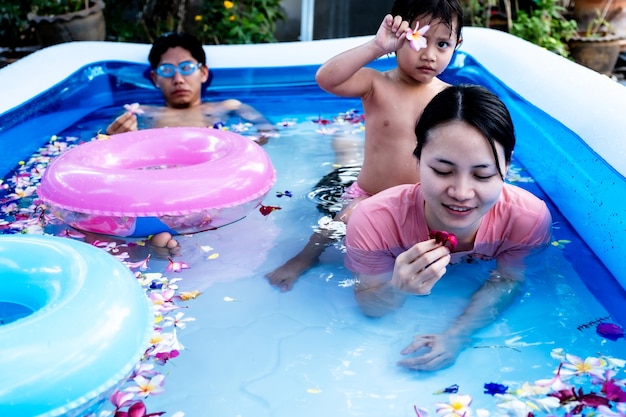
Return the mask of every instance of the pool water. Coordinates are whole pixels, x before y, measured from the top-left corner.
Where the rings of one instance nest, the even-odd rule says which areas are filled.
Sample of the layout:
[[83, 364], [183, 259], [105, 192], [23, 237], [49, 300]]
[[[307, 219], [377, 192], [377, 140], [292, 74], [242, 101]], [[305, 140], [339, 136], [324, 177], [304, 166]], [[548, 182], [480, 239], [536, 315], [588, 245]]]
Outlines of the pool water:
[[[467, 300], [493, 268], [492, 262], [454, 265], [429, 297], [411, 297], [401, 309], [381, 319], [367, 319], [359, 312], [352, 294], [353, 278], [343, 264], [344, 252], [341, 241], [324, 252], [318, 265], [305, 272], [291, 292], [281, 293], [270, 286], [264, 276], [302, 249], [323, 215], [310, 195], [312, 188], [344, 158], [350, 163], [359, 159], [364, 125], [345, 121], [346, 114], [360, 114], [359, 100], [339, 99], [322, 92], [312, 83], [288, 86], [262, 85], [253, 89], [227, 81], [246, 74], [226, 71], [216, 73], [211, 100], [236, 97], [260, 110], [276, 125], [280, 134], [264, 146], [276, 168], [278, 180], [263, 204], [280, 208], [265, 216], [256, 210], [242, 220], [216, 230], [180, 237], [181, 251], [174, 259], [190, 266], [177, 272], [168, 271], [171, 259], [152, 255], [147, 272], [178, 278], [179, 291], [198, 291], [203, 294], [185, 305], [184, 317], [196, 319], [180, 325], [176, 333], [185, 350], [159, 370], [166, 375], [165, 392], [147, 398], [148, 411], [185, 412], [186, 416], [396, 416], [415, 416], [414, 405], [435, 411], [435, 403], [447, 401], [447, 396], [434, 393], [456, 383], [460, 393], [472, 395], [474, 408], [496, 409], [493, 397], [482, 392], [485, 383], [495, 382], [518, 388], [523, 382], [552, 377], [558, 362], [549, 355], [556, 347], [582, 357], [601, 355], [625, 357], [626, 340], [609, 340], [595, 332], [598, 322], [626, 324], [623, 308], [624, 292], [548, 199], [554, 222], [554, 242], [542, 254], [512, 306], [492, 324], [477, 334], [452, 367], [433, 373], [407, 371], [394, 365], [415, 334], [441, 331], [462, 312]], [[89, 140], [121, 112], [124, 102], [158, 103], [158, 93], [123, 75], [131, 73], [119, 69], [117, 90], [112, 102], [91, 110], [70, 125], [43, 132], [40, 126], [35, 131], [41, 145], [61, 147]], [[542, 189], [519, 160], [515, 160], [509, 180], [545, 199]], [[5, 233], [17, 232], [11, 226], [20, 220], [19, 208], [5, 209], [11, 202], [9, 187], [2, 201]], [[527, 116], [519, 111], [537, 111], [507, 97], [519, 126]], [[66, 225], [48, 223], [43, 231], [68, 236]], [[522, 147], [533, 138], [529, 128], [518, 128], [518, 141]], [[338, 156], [333, 145], [349, 139], [351, 153]], [[447, 75], [452, 82], [471, 82], [477, 78], [451, 72]], [[245, 135], [253, 133], [233, 119], [226, 124]], [[36, 200], [34, 195], [19, 201], [24, 214]], [[4, 183], [8, 184], [21, 167], [10, 167]], [[560, 127], [545, 127], [550, 120], [534, 121], [550, 132]], [[24, 232], [42, 233], [36, 226]], [[33, 157], [45, 166], [47, 158]], [[485, 83], [496, 91], [501, 86]]]

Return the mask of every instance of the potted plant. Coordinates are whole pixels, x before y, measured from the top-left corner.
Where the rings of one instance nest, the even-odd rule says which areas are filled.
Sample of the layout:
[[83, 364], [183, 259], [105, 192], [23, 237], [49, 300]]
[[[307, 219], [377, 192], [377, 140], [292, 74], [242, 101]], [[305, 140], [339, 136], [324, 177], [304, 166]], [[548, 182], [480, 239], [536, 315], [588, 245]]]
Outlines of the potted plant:
[[103, 0], [33, 0], [31, 12], [26, 16], [36, 31], [40, 44], [44, 46], [72, 41], [101, 41], [105, 39], [105, 23], [103, 11], [105, 5]]
[[540, 0], [533, 4], [533, 8], [530, 13], [523, 10], [518, 10], [516, 17], [511, 26], [510, 33], [565, 57], [569, 57], [568, 41], [576, 34], [577, 29], [577, 25], [576, 21], [565, 17], [566, 12], [566, 8], [555, 0]]
[[611, 25], [617, 35], [626, 36], [626, 0], [614, 0], [609, 3], [604, 0], [573, 0], [572, 13], [573, 17], [578, 23], [580, 28], [584, 30], [590, 22], [598, 17], [598, 11], [604, 12], [606, 20], [611, 22]]
[[596, 71], [607, 75], [611, 75], [615, 67], [624, 38], [624, 36], [616, 33], [615, 29], [609, 20], [608, 14], [614, 0], [605, 0], [602, 10], [596, 8], [595, 17], [586, 22], [586, 27], [581, 28], [580, 21], [578, 31], [569, 41], [568, 45], [572, 59], [578, 63]]

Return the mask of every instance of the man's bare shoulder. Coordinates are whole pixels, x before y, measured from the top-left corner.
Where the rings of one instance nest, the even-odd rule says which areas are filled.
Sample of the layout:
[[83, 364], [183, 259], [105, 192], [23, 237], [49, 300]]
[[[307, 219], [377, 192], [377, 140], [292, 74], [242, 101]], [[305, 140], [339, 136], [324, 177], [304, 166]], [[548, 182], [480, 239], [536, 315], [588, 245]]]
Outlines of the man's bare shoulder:
[[240, 108], [242, 104], [240, 100], [234, 99], [228, 99], [220, 101], [204, 102], [200, 105], [204, 111], [212, 114], [218, 112], [225, 112], [234, 111]]
[[157, 105], [148, 105], [142, 104], [139, 108], [141, 111], [140, 115], [141, 114], [142, 114], [149, 117], [153, 117], [156, 115], [163, 113], [166, 108], [165, 106]]

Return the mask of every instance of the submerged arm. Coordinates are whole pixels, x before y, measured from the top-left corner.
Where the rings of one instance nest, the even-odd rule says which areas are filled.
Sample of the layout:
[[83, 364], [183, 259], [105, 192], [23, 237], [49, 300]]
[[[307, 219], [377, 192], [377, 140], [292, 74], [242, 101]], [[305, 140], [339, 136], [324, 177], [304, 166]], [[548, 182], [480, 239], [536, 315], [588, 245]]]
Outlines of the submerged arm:
[[463, 312], [451, 325], [444, 333], [449, 336], [467, 339], [474, 333], [490, 324], [507, 308], [508, 308], [516, 296], [521, 285], [521, 279], [506, 277], [496, 272], [492, 272], [490, 277], [472, 296], [466, 308]]
[[256, 141], [260, 144], [265, 144], [271, 135], [277, 132], [277, 130], [275, 126], [267, 120], [265, 116], [253, 107], [234, 99], [229, 99], [222, 102], [222, 106], [227, 113], [233, 114], [248, 122], [252, 123], [260, 134], [260, 136]]
[[236, 114], [236, 115], [249, 122], [254, 124], [258, 131], [263, 132], [272, 132], [276, 131], [275, 126], [268, 121], [260, 112], [251, 106], [240, 102], [238, 107], [232, 111]]
[[356, 300], [359, 307], [364, 314], [371, 317], [380, 317], [400, 307], [405, 301], [407, 294], [394, 287], [391, 283], [392, 272], [377, 275], [355, 274], [356, 280], [354, 291]]
[[469, 342], [472, 335], [479, 330], [494, 322], [499, 315], [511, 304], [517, 294], [522, 282], [520, 274], [508, 275], [493, 272], [490, 277], [472, 296], [467, 306], [461, 315], [441, 334], [435, 334], [417, 335], [412, 343], [400, 352], [404, 355], [414, 353], [423, 348], [427, 348], [431, 350], [424, 354], [399, 361], [398, 365], [417, 370], [434, 370], [446, 367], [453, 363], [460, 352]]

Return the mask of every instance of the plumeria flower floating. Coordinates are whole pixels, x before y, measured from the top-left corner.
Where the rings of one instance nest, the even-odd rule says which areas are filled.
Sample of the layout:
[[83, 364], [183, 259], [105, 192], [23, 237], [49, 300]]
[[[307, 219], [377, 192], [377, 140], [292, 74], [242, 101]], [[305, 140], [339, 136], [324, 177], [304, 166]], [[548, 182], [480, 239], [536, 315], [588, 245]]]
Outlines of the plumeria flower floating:
[[284, 196], [287, 197], [292, 197], [293, 195], [291, 191], [285, 190], [284, 192], [280, 191], [277, 191], [276, 193], [276, 197], [280, 198]]
[[471, 410], [470, 406], [472, 402], [472, 397], [468, 395], [454, 394], [450, 394], [448, 403], [436, 403], [436, 412], [439, 416], [444, 417], [456, 417], [469, 416]]
[[189, 269], [190, 267], [187, 263], [183, 262], [175, 261], [168, 257], [169, 263], [166, 268], [167, 272], [174, 272], [176, 273], [180, 272], [184, 269]]
[[150, 260], [151, 254], [148, 254], [145, 259], [135, 262], [124, 261], [124, 264], [131, 269], [139, 269], [140, 271], [144, 271], [148, 269], [148, 261]]
[[316, 131], [316, 133], [323, 135], [333, 135], [336, 133], [337, 129], [335, 128], [328, 128], [324, 127]]
[[[558, 417], [586, 416], [607, 417], [626, 417], [626, 380], [618, 378], [623, 374], [622, 370], [626, 365], [626, 360], [605, 356], [583, 358], [575, 355], [569, 354], [558, 348], [551, 351], [551, 356], [561, 362], [551, 378], [537, 380], [533, 383], [526, 382], [517, 388], [510, 388], [506, 385], [492, 382], [484, 384], [484, 393], [493, 396], [498, 408], [492, 413], [485, 409], [471, 409], [472, 398], [468, 395], [461, 395], [448, 388], [435, 393], [450, 392], [449, 401], [435, 404], [437, 417], [489, 417], [541, 417], [545, 416]], [[429, 417], [428, 410], [414, 405], [416, 417]]]
[[276, 124], [280, 127], [290, 127], [296, 124], [296, 122], [292, 120], [283, 120], [280, 122]]
[[126, 104], [124, 105], [124, 109], [132, 114], [142, 114], [144, 113], [143, 109], [140, 108], [140, 104], [138, 103], [133, 103], [131, 104]]
[[430, 29], [430, 25], [426, 25], [419, 29], [419, 22], [416, 22], [415, 30], [408, 28], [405, 35], [410, 45], [413, 50], [418, 51], [423, 48], [427, 48], [427, 40], [423, 35]]
[[437, 390], [432, 394], [442, 394], [446, 393], [450, 394], [454, 394], [458, 393], [459, 389], [459, 388], [458, 384], [454, 384], [445, 388]]
[[245, 123], [241, 122], [237, 124], [233, 124], [231, 127], [234, 132], [238, 133], [242, 133], [248, 130], [253, 126], [252, 123]]

